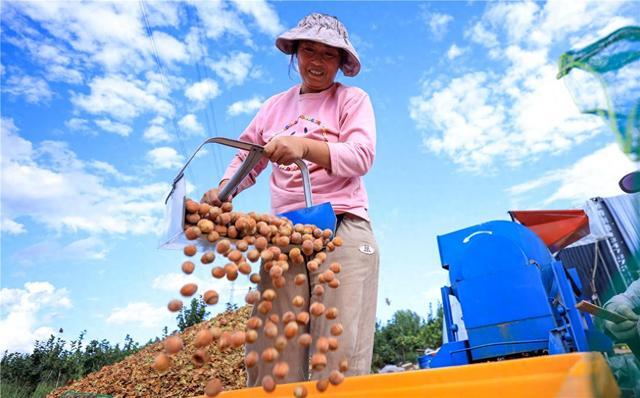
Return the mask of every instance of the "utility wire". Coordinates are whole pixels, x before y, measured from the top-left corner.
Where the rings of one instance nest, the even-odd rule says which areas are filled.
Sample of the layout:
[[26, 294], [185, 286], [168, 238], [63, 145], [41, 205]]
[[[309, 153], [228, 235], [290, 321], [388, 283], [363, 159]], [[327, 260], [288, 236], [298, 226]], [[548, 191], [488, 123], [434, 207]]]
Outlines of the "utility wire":
[[[160, 75], [163, 85], [167, 88], [168, 92], [171, 92], [170, 86], [159, 56], [156, 43], [153, 37], [147, 15], [145, 0], [140, 0], [139, 3], [145, 26], [146, 33], [151, 42], [153, 53], [152, 55], [155, 61], [157, 70]], [[177, 136], [180, 151], [186, 160], [189, 158], [188, 153], [185, 148], [182, 133], [179, 127], [174, 114], [170, 118]], [[191, 179], [195, 181], [194, 177], [189, 168], [185, 171], [188, 173]]]

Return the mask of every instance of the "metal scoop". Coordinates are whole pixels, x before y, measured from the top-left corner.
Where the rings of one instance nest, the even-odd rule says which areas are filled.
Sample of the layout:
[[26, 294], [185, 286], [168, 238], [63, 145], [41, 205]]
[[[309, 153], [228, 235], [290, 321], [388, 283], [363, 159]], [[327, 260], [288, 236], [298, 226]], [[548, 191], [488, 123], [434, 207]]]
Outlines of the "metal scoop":
[[[218, 195], [221, 200], [228, 198], [263, 157], [264, 147], [256, 144], [220, 137], [214, 137], [206, 140], [198, 147], [174, 179], [171, 191], [165, 201], [166, 207], [164, 232], [160, 241], [160, 248], [175, 249], [180, 249], [189, 242], [183, 234], [184, 228], [185, 202], [186, 196], [186, 182], [184, 176], [184, 171], [201, 148], [206, 144], [215, 143], [247, 151], [249, 152], [243, 163], [225, 186], [220, 190]], [[330, 229], [335, 236], [336, 218], [333, 208], [329, 202], [313, 206], [311, 184], [308, 169], [303, 160], [294, 161], [302, 173], [303, 188], [306, 207], [277, 215], [288, 218], [292, 223], [312, 224], [321, 229]]]

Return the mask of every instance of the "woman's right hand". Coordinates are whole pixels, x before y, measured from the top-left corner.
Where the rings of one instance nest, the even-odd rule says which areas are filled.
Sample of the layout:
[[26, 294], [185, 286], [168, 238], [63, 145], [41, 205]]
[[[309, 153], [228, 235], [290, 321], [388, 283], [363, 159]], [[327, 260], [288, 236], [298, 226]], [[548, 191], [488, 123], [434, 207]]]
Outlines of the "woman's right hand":
[[[202, 197], [201, 202], [216, 206], [221, 206], [223, 201], [218, 195], [220, 191], [228, 182], [228, 180], [222, 180], [217, 188], [213, 188], [206, 192]], [[232, 196], [230, 195], [226, 201], [231, 202]]]

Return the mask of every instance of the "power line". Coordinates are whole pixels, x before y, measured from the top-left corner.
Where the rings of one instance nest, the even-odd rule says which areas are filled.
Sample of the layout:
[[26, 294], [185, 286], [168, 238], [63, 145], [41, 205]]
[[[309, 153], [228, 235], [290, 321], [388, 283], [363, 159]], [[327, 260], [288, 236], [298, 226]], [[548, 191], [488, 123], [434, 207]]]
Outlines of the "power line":
[[[211, 101], [207, 101], [205, 109], [205, 118], [208, 128], [215, 136], [219, 136], [217, 126], [215, 115], [215, 110], [212, 105]], [[198, 35], [198, 44], [203, 57], [205, 56], [207, 48], [206, 47], [206, 38], [204, 35], [204, 29], [197, 8], [194, 10], [196, 28]], [[206, 79], [211, 79], [207, 67], [202, 65], [200, 61], [200, 56], [196, 60], [196, 68], [199, 80], [202, 80], [202, 75], [201, 71], [203, 70]], [[220, 148], [216, 145], [214, 150], [218, 158], [213, 160], [217, 162], [215, 167], [219, 167], [218, 173], [221, 177], [224, 171], [224, 167], [220, 153]], [[211, 124], [213, 124], [213, 129], [211, 129]]]
[[[153, 37], [148, 19], [144, 0], [140, 0], [139, 3], [145, 26], [146, 33], [151, 42], [153, 51], [152, 55], [156, 64], [157, 71], [160, 75], [163, 85], [171, 92], [170, 86], [160, 59], [155, 41]], [[174, 115], [170, 118], [178, 139], [179, 149], [186, 160], [189, 157], [184, 145], [182, 134]], [[186, 170], [192, 180], [195, 180], [193, 175], [189, 169]]]

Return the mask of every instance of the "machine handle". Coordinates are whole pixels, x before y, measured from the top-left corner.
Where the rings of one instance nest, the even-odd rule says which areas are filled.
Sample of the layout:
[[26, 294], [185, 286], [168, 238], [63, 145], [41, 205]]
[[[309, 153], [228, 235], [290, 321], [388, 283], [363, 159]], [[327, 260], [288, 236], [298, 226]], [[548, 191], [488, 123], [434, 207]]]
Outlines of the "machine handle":
[[[178, 181], [184, 177], [184, 171], [201, 148], [205, 145], [211, 143], [215, 143], [239, 149], [248, 151], [249, 153], [238, 170], [234, 174], [227, 184], [226, 184], [219, 193], [219, 198], [228, 198], [231, 193], [236, 190], [239, 185], [261, 159], [264, 151], [264, 147], [260, 145], [247, 142], [220, 137], [213, 137], [203, 141], [187, 161], [173, 181], [171, 191], [165, 200], [165, 205], [173, 192]], [[309, 172], [307, 167], [303, 160], [299, 159], [294, 162], [300, 170], [302, 175], [304, 196], [305, 196], [305, 204], [307, 208], [313, 206], [312, 199], [312, 191]]]

